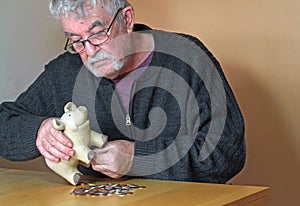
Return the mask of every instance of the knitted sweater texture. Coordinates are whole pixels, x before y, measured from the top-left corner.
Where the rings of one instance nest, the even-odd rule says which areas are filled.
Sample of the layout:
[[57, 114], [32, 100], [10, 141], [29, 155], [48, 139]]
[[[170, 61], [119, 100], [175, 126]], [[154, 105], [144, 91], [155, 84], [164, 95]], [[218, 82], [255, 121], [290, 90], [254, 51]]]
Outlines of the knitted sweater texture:
[[[123, 108], [118, 98], [112, 81], [105, 78], [96, 78], [84, 67], [79, 56], [66, 53], [62, 54], [48, 64], [43, 72], [32, 85], [13, 102], [3, 102], [0, 107], [0, 155], [7, 159], [15, 161], [25, 161], [37, 158], [41, 155], [35, 144], [38, 129], [43, 120], [50, 117], [58, 117], [62, 115], [64, 105], [72, 100], [76, 105], [84, 105], [88, 108], [92, 129], [105, 134], [109, 136], [109, 141], [123, 139], [135, 142], [134, 160], [132, 170], [126, 175], [157, 179], [225, 183], [242, 169], [245, 159], [244, 121], [236, 100], [218, 62], [199, 40], [191, 36], [154, 30], [152, 32], [155, 43], [155, 50], [149, 66], [134, 82], [130, 94], [129, 108]], [[89, 174], [98, 174], [90, 168], [79, 167], [83, 172]], [[191, 63], [186, 61], [186, 57], [193, 62], [197, 62], [200, 69], [200, 75]], [[173, 49], [165, 49], [174, 46], [182, 50], [180, 54], [173, 53]], [[214, 76], [219, 77], [210, 79], [210, 71], [215, 71]], [[223, 91], [223, 97], [219, 98], [219, 91]]]

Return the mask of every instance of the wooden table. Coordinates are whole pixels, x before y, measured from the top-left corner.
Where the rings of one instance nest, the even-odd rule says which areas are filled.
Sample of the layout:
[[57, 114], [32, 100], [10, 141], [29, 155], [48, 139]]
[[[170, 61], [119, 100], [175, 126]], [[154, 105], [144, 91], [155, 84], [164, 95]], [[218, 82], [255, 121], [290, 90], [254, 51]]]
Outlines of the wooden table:
[[181, 182], [138, 179], [124, 179], [120, 180], [104, 179], [98, 179], [96, 183], [115, 183], [126, 184], [128, 183], [146, 186], [146, 188], [134, 190], [134, 194], [127, 195], [122, 198], [116, 195], [96, 197], [88, 196], [77, 196], [70, 194], [74, 187], [69, 184], [63, 179], [57, 175], [51, 172], [43, 172], [20, 170], [16, 170], [0, 168], [0, 205], [7, 206], [17, 206], [21, 205], [36, 206], [60, 205], [67, 206], [83, 206], [87, 205], [91, 206], [119, 206], [131, 205], [138, 206], [158, 206], [162, 205], [167, 206], [188, 206], [192, 205], [205, 206], [209, 206], [230, 205], [239, 206], [243, 205], [252, 206], [264, 205], [269, 196], [269, 187], [245, 186], [212, 184]]

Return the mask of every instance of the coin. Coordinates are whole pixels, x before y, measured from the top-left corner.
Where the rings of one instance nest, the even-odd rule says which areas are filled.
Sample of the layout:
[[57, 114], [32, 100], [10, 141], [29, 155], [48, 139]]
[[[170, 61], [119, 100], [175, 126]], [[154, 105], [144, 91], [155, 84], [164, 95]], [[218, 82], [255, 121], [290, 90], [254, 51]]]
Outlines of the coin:
[[133, 191], [135, 189], [146, 188], [145, 186], [141, 186], [136, 184], [123, 184], [125, 185], [108, 183], [106, 184], [100, 184], [98, 185], [94, 183], [90, 183], [80, 184], [85, 186], [73, 189], [71, 193], [75, 195], [76, 196], [106, 196], [117, 195], [121, 197], [128, 195], [134, 194]]

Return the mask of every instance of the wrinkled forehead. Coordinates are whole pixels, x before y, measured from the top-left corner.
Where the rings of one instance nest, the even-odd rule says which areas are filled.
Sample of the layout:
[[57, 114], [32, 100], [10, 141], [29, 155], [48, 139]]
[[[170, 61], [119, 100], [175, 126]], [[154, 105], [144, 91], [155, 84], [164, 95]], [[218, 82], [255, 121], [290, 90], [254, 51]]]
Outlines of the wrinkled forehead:
[[61, 14], [61, 19], [66, 19], [70, 18], [75, 19], [82, 21], [95, 17], [100, 17], [104, 18], [108, 16], [110, 16], [109, 15], [105, 8], [102, 6], [98, 4], [96, 5], [86, 4], [81, 7], [79, 7], [73, 10], [68, 10]]
[[85, 16], [78, 16], [77, 13], [73, 13], [73, 12], [69, 13], [69, 15], [65, 16], [61, 16], [60, 20], [62, 26], [66, 33], [67, 32], [72, 32], [77, 33], [89, 31], [96, 21], [98, 26], [103, 26], [107, 25], [107, 21], [108, 23], [111, 18], [110, 15], [104, 8], [100, 6], [101, 7], [95, 7], [91, 8]]

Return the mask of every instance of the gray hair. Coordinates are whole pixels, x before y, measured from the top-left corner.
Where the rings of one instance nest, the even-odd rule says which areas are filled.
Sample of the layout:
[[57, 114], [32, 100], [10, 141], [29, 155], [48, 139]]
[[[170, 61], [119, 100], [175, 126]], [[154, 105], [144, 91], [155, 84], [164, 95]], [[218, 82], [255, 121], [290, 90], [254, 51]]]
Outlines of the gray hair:
[[67, 17], [71, 14], [73, 15], [75, 14], [77, 18], [83, 18], [87, 16], [88, 16], [88, 11], [89, 9], [99, 5], [103, 6], [104, 9], [111, 15], [113, 15], [118, 9], [123, 8], [127, 6], [130, 6], [130, 3], [125, 0], [50, 0], [49, 7], [50, 12], [54, 18], [58, 20], [63, 16], [63, 17]]

